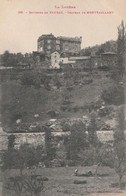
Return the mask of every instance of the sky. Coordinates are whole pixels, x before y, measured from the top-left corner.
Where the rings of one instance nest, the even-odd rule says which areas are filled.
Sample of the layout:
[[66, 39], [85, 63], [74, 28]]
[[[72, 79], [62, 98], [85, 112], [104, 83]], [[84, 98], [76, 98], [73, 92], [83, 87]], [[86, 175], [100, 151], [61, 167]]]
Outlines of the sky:
[[[125, 23], [126, 15], [126, 0], [0, 0], [0, 55], [6, 50], [14, 53], [21, 52], [23, 53], [35, 51], [37, 50], [37, 40], [40, 35], [44, 34], [48, 34], [52, 33], [56, 36], [65, 36], [69, 37], [82, 36], [82, 44], [81, 48], [92, 46], [103, 43], [109, 40], [116, 40], [118, 33], [117, 28], [123, 19]], [[89, 11], [102, 11], [106, 12], [108, 11], [112, 11], [112, 14], [82, 14], [82, 12], [86, 12]], [[63, 11], [64, 14], [50, 14], [50, 11]], [[29, 12], [48, 12], [48, 14], [29, 14]], [[67, 14], [67, 11], [72, 12], [80, 12], [80, 14]], [[71, 6], [77, 8], [62, 8], [62, 6]], [[19, 14], [20, 10], [24, 13]], [[61, 8], [54, 8], [59, 7]]]

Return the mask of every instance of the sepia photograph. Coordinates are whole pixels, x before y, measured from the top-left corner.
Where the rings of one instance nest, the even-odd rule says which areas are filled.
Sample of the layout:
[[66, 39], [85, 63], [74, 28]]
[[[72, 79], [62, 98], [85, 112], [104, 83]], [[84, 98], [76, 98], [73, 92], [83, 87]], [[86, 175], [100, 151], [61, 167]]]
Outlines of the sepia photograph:
[[126, 84], [126, 0], [119, 0], [21, 0], [2, 0], [0, 3], [0, 196], [113, 196], [122, 196], [126, 195]]

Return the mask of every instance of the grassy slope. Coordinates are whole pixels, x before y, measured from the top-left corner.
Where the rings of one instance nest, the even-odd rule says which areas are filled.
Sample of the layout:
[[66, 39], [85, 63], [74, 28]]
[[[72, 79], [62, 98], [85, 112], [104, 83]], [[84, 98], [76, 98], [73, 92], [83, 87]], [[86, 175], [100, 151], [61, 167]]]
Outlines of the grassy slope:
[[[45, 121], [51, 118], [47, 115], [47, 111], [51, 110], [52, 109], [55, 111], [59, 111], [59, 113], [58, 118], [69, 117], [82, 117], [86, 112], [87, 111], [67, 112], [69, 111], [62, 112], [60, 109], [61, 104], [63, 99], [62, 94], [62, 88], [55, 90], [48, 91], [43, 87], [39, 88], [39, 89], [32, 86], [20, 85], [20, 81], [12, 80], [2, 81], [1, 88], [2, 92], [1, 101], [2, 109], [1, 107], [2, 115], [2, 121], [4, 125], [9, 124], [7, 125], [11, 126], [11, 124], [16, 122], [17, 115], [21, 116], [22, 114], [22, 122], [25, 123], [30, 123], [38, 121]], [[71, 93], [71, 98], [72, 106], [70, 107], [82, 107], [95, 101], [98, 100], [103, 90], [108, 88], [110, 86], [114, 85], [113, 81], [109, 78], [105, 76], [106, 72], [99, 72], [96, 74], [94, 74], [92, 83], [84, 85], [84, 84], [80, 86], [79, 84], [73, 86], [73, 90], [69, 93]], [[39, 114], [39, 119], [38, 117], [37, 121], [33, 114]]]
[[[77, 195], [75, 196], [90, 195], [88, 194], [94, 195], [101, 195], [101, 193], [96, 193], [101, 191], [103, 196], [106, 195], [110, 195], [107, 193], [103, 193], [104, 192], [111, 192], [110, 196], [111, 195], [118, 195], [117, 191], [121, 191], [124, 192], [124, 190], [120, 190], [119, 188], [115, 187], [111, 187], [112, 182], [113, 183], [117, 183], [118, 181], [118, 177], [114, 170], [108, 167], [99, 167], [98, 172], [98, 174], [108, 174], [108, 176], [104, 177], [77, 177], [73, 175], [76, 168], [74, 167], [63, 167], [59, 168], [46, 168], [38, 169], [34, 172], [37, 174], [42, 175], [48, 177], [49, 181], [44, 183], [45, 188], [45, 192], [42, 192], [41, 196], [68, 196], [68, 195], [72, 196]], [[89, 171], [95, 172], [95, 167], [93, 166], [91, 167], [78, 167], [79, 173], [85, 173]], [[74, 180], [87, 180], [87, 184], [73, 184]], [[18, 174], [18, 170], [13, 170], [9, 172], [9, 175], [13, 176]], [[31, 171], [25, 170], [24, 173], [30, 173], [32, 170]], [[91, 192], [94, 192], [94, 194], [91, 194]], [[10, 194], [6, 196], [11, 196]], [[125, 181], [125, 176], [124, 179]]]

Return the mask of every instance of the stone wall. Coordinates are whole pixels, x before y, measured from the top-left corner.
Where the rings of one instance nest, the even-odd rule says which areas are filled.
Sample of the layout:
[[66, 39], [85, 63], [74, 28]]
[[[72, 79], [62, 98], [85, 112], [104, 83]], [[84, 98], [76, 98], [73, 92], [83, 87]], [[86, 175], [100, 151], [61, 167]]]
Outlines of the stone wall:
[[[45, 134], [44, 132], [38, 133], [6, 133], [2, 131], [2, 128], [0, 128], [0, 150], [6, 150], [8, 146], [8, 136], [13, 134], [14, 135], [16, 136], [15, 143], [15, 147], [18, 148], [19, 148], [21, 144], [27, 143], [32, 144], [35, 146], [42, 145], [44, 146], [44, 142]], [[108, 131], [105, 130], [101, 131], [97, 131], [97, 135], [99, 140], [103, 143], [105, 143], [109, 141], [113, 141], [113, 131]], [[52, 132], [53, 135], [56, 136], [68, 135], [71, 133], [69, 132]]]

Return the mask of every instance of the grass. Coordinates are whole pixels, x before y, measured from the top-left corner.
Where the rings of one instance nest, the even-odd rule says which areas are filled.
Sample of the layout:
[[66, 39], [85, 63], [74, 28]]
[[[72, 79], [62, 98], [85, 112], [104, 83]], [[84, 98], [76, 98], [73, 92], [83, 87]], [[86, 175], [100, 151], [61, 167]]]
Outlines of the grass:
[[[62, 87], [59, 89], [49, 91], [42, 86], [41, 88], [36, 88], [33, 86], [22, 85], [20, 81], [21, 80], [15, 80], [9, 79], [2, 81], [1, 86], [1, 107], [2, 125], [5, 126], [12, 128], [10, 127], [16, 126], [16, 121], [19, 117], [20, 118], [22, 119], [22, 123], [33, 123], [37, 121], [43, 122], [48, 120], [51, 118], [50, 117], [47, 113], [48, 111], [53, 110], [58, 112], [58, 114], [57, 118], [62, 118], [81, 117], [86, 114], [86, 109], [82, 109], [87, 105], [93, 102], [96, 102], [100, 96], [103, 90], [107, 89], [111, 86], [113, 86], [113, 82], [110, 78], [106, 77], [106, 76], [105, 72], [99, 72], [97, 73], [101, 75], [98, 79], [96, 74], [94, 72], [93, 78], [93, 82], [89, 84], [81, 85], [77, 84], [73, 86], [73, 90], [70, 92], [71, 96], [70, 101], [72, 103], [70, 107], [72, 108], [71, 110], [67, 111], [61, 111], [60, 108], [62, 104], [63, 100], [63, 89], [65, 86], [65, 81], [62, 77], [61, 79]], [[36, 114], [39, 114], [39, 117], [37, 119], [33, 116]], [[73, 108], [77, 108], [77, 111], [74, 111]], [[83, 76], [82, 79], [84, 80]]]
[[[40, 174], [44, 176], [48, 177], [49, 181], [45, 182], [44, 181], [45, 190], [46, 191], [42, 192], [41, 196], [66, 196], [70, 195], [71, 196], [75, 196], [92, 195], [101, 195], [108, 195], [109, 192], [111, 192], [111, 195], [118, 195], [119, 192], [125, 192], [124, 190], [120, 190], [120, 188], [118, 187], [112, 187], [111, 184], [119, 182], [118, 181], [118, 177], [114, 170], [108, 167], [100, 167], [98, 171], [98, 173], [102, 176], [102, 174], [106, 174], [106, 176], [102, 177], [95, 177], [97, 176], [91, 177], [81, 177], [74, 176], [74, 173], [75, 167], [61, 167], [57, 168], [44, 168], [38, 169], [34, 171], [36, 174]], [[95, 172], [95, 167], [93, 166], [91, 167], [78, 167], [79, 172], [81, 173], [85, 173], [89, 171]], [[88, 184], [74, 184], [75, 179], [76, 180], [86, 180]], [[18, 170], [11, 170], [9, 173], [10, 177], [18, 174]], [[24, 171], [24, 173], [28, 173], [30, 171]], [[124, 182], [126, 180], [125, 176], [124, 178]], [[9, 195], [5, 195], [7, 196], [11, 196], [11, 194]]]

